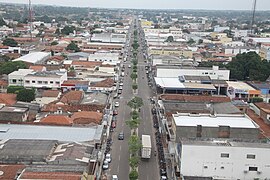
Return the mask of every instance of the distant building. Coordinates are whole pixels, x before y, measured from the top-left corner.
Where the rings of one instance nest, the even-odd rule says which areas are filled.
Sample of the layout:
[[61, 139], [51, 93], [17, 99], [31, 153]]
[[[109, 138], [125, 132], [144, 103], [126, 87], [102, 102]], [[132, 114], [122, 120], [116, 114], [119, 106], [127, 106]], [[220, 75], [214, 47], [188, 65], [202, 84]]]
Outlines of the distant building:
[[50, 53], [42, 52], [33, 52], [18, 58], [12, 61], [22, 61], [28, 64], [44, 64], [46, 60], [48, 60], [50, 56]]
[[21, 122], [25, 122], [27, 120], [29, 113], [29, 109], [27, 108], [18, 107], [10, 106], [4, 106], [4, 107], [0, 109], [0, 121], [4, 121], [8, 122], [12, 121]]

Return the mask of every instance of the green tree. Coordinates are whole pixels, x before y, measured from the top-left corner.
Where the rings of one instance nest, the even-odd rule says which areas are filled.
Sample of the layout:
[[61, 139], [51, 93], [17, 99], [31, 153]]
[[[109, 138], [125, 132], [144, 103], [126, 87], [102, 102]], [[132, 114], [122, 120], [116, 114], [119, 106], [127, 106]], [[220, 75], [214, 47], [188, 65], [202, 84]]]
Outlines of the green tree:
[[190, 45], [191, 45], [195, 43], [196, 43], [192, 38], [186, 43]]
[[138, 88], [138, 84], [134, 83], [133, 82], [132, 87], [133, 90], [137, 90]]
[[203, 43], [203, 39], [199, 39], [198, 44], [202, 44]]
[[130, 157], [129, 160], [129, 164], [133, 170], [134, 169], [137, 167], [138, 167], [139, 163], [139, 157], [135, 155], [135, 156]]
[[252, 103], [263, 102], [263, 98], [257, 97], [253, 97], [255, 98], [251, 98], [250, 101]]
[[143, 106], [143, 102], [142, 98], [136, 96], [134, 97], [129, 101], [127, 105], [133, 109], [137, 110], [138, 109]]
[[0, 64], [0, 75], [5, 74], [9, 74], [13, 72], [18, 70], [19, 69], [25, 69], [27, 67], [25, 63], [21, 61], [10, 62], [9, 60], [9, 62], [5, 62]]
[[10, 57], [9, 57], [5, 55], [0, 55], [0, 62], [6, 62], [10, 60]]
[[0, 26], [2, 26], [7, 25], [5, 21], [4, 21], [2, 17], [0, 19]]
[[129, 144], [129, 150], [131, 153], [133, 157], [138, 151], [139, 151], [142, 146], [138, 136], [136, 135], [131, 135], [129, 139], [128, 146]]
[[168, 42], [173, 42], [174, 40], [173, 36], [168, 36], [167, 40], [165, 41]]
[[137, 74], [136, 73], [132, 73], [130, 76], [133, 81], [135, 81], [137, 78]]
[[12, 38], [7, 38], [3, 40], [3, 45], [8, 46], [15, 47], [19, 44]]
[[56, 41], [54, 41], [50, 44], [53, 46], [58, 44], [58, 42]]
[[139, 118], [139, 114], [138, 111], [134, 110], [131, 112], [131, 118], [134, 119], [138, 119]]
[[80, 48], [77, 46], [78, 45], [73, 42], [72, 42], [67, 46], [66, 50], [71, 50], [75, 52], [80, 52]]
[[140, 124], [140, 120], [138, 119], [131, 119], [126, 121], [126, 125], [128, 125], [131, 130], [133, 130], [137, 128], [138, 128], [139, 124]]
[[35, 98], [35, 90], [33, 89], [24, 89], [26, 88], [23, 89], [19, 91], [18, 91], [17, 95], [17, 99], [18, 101], [29, 102], [33, 101]]
[[73, 26], [65, 26], [61, 31], [61, 33], [65, 35], [70, 35], [68, 34], [73, 33], [76, 28]]
[[7, 91], [7, 93], [11, 93], [16, 94], [21, 90], [25, 88], [22, 86], [8, 86]]
[[132, 180], [137, 180], [139, 176], [138, 172], [134, 169], [129, 173], [129, 179]]

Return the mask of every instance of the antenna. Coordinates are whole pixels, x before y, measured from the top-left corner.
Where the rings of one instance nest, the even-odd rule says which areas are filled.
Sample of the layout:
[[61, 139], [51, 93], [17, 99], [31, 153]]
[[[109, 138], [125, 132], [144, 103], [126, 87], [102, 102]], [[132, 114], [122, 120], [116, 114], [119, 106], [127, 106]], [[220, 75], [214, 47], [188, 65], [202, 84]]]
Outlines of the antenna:
[[252, 30], [253, 32], [253, 27], [255, 20], [255, 14], [256, 10], [257, 0], [255, 0], [253, 1], [252, 12], [252, 17], [250, 26], [251, 34], [253, 33]]
[[32, 9], [31, 0], [29, 0], [29, 22], [28, 20], [30, 28], [30, 32], [31, 42], [32, 40], [32, 21], [33, 23]]

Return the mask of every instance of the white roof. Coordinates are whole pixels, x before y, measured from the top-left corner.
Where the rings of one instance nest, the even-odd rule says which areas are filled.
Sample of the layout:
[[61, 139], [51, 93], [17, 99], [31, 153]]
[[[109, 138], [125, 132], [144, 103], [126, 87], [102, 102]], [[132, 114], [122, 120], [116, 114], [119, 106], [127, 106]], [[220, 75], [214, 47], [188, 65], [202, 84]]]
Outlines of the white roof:
[[150, 147], [151, 149], [151, 139], [150, 135], [142, 135], [142, 143], [143, 147]]
[[25, 76], [33, 72], [33, 70], [31, 69], [20, 69], [17, 71], [15, 71], [9, 74], [10, 75], [16, 76], [15, 75]]
[[237, 81], [226, 81], [229, 87], [233, 87], [235, 89], [244, 90], [248, 91], [249, 90], [255, 90], [255, 89], [246, 83], [245, 82]]
[[258, 126], [250, 119], [244, 116], [215, 116], [211, 117], [208, 115], [189, 115], [173, 114], [173, 118], [175, 122], [176, 126], [195, 126], [200, 125], [204, 127], [212, 127], [225, 126], [229, 126], [233, 128], [257, 128]]
[[79, 127], [57, 126], [44, 126], [26, 125], [6, 124], [2, 124], [1, 127], [0, 139], [30, 139], [51, 140], [55, 140], [69, 142], [85, 142], [97, 140], [97, 141], [101, 139], [102, 133], [102, 125], [90, 127]]
[[180, 82], [178, 78], [160, 78], [156, 77], [154, 78], [157, 85], [161, 87], [168, 88], [185, 88], [184, 84]]
[[18, 58], [12, 61], [22, 61], [32, 63], [36, 63], [44, 59], [45, 58], [51, 54], [48, 52], [33, 52]]

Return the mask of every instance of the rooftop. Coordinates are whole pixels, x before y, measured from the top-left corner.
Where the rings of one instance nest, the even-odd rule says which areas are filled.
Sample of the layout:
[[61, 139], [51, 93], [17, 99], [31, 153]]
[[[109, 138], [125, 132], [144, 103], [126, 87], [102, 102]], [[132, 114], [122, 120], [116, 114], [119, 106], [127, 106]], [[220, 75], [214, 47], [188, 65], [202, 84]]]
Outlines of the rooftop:
[[197, 95], [193, 95], [175, 94], [162, 94], [164, 95], [160, 95], [160, 99], [169, 100], [176, 100], [182, 102], [206, 102], [204, 103], [210, 102], [214, 103], [223, 102], [230, 102], [230, 98], [225, 96], [209, 96]]
[[18, 101], [16, 100], [17, 94], [5, 93], [4, 93], [0, 93], [0, 104], [11, 105], [13, 105]]
[[15, 165], [11, 164], [13, 165], [2, 164], [1, 166], [0, 164], [0, 172], [2, 171], [3, 173], [4, 174], [0, 175], [0, 179], [7, 180], [15, 179], [17, 175], [18, 172], [22, 172], [22, 171], [25, 167], [25, 165], [21, 165], [13, 164]]
[[35, 64], [36, 63], [40, 61], [49, 56], [50, 56], [50, 53], [42, 52], [34, 52], [30, 53], [26, 55], [20, 57], [12, 61], [22, 61]]
[[28, 111], [28, 108], [18, 107], [8, 106], [3, 107], [1, 110], [0, 108], [0, 112], [24, 112]]
[[28, 125], [6, 124], [1, 124], [0, 131], [0, 139], [23, 139], [44, 140], [56, 140], [66, 142], [86, 142], [95, 140], [99, 141], [101, 137], [102, 128], [104, 127], [100, 126], [84, 127], [79, 127], [57, 126], [46, 126]]
[[103, 114], [99, 112], [87, 111], [79, 111], [81, 112], [76, 112], [72, 115], [71, 119], [72, 117], [74, 124], [100, 124], [103, 116]]
[[46, 117], [40, 120], [42, 121], [39, 122], [43, 123], [48, 124], [66, 125], [71, 125], [73, 122], [71, 118], [65, 115], [53, 114], [51, 114]]
[[247, 83], [239, 81], [235, 82], [237, 81], [226, 81], [229, 87], [233, 87], [235, 89], [239, 89], [248, 91], [249, 90], [256, 90], [256, 89], [247, 84]]
[[176, 126], [195, 126], [200, 125], [204, 127], [211, 127], [228, 126], [232, 128], [258, 128], [258, 125], [252, 121], [252, 120], [245, 116], [241, 115], [218, 115], [212, 116], [208, 114], [204, 115], [196, 115], [180, 113], [178, 114], [173, 114], [173, 116]]

